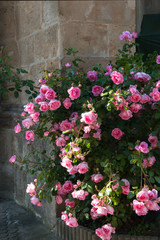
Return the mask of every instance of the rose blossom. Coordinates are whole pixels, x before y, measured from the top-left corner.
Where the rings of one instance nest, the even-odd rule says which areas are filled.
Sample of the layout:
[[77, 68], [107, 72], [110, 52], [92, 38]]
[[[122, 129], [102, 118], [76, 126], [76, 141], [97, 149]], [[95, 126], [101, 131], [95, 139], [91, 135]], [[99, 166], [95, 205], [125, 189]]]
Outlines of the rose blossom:
[[81, 114], [81, 118], [82, 117], [80, 121], [85, 123], [88, 124], [93, 124], [96, 120], [98, 116], [98, 115], [93, 112], [95, 111], [89, 111], [91, 112], [86, 112]]
[[81, 91], [78, 87], [71, 87], [70, 90], [69, 88], [67, 92], [69, 93], [69, 96], [71, 99], [72, 100], [76, 99], [80, 97]]
[[65, 131], [72, 129], [73, 126], [71, 122], [70, 123], [67, 119], [63, 121], [60, 123], [60, 129], [62, 132]]
[[34, 141], [34, 131], [30, 130], [31, 131], [26, 131], [26, 140]]
[[140, 82], [146, 82], [150, 80], [151, 78], [151, 76], [143, 72], [137, 72], [134, 76], [135, 80], [139, 81]]
[[61, 160], [63, 161], [59, 164], [62, 164], [60, 165], [68, 169], [72, 168], [72, 162], [69, 158], [65, 157]]
[[103, 92], [104, 88], [100, 86], [96, 85], [92, 87], [92, 92], [94, 96], [98, 96]]
[[44, 84], [45, 85], [42, 85], [40, 89], [40, 93], [43, 95], [45, 95], [46, 92], [50, 89], [49, 86], [48, 86]]
[[107, 225], [103, 225], [102, 228], [97, 228], [95, 231], [96, 235], [102, 239], [103, 240], [110, 240], [111, 238], [111, 234], [114, 233], [115, 233], [115, 228], [110, 225], [112, 224], [105, 224]]
[[121, 186], [122, 188], [122, 193], [126, 195], [128, 195], [130, 191], [130, 184], [128, 180], [126, 179], [122, 179], [121, 182], [122, 180], [125, 184], [125, 186]]
[[111, 80], [117, 85], [122, 84], [124, 82], [123, 75], [120, 73], [116, 71], [114, 71], [109, 75], [111, 76]]
[[125, 31], [121, 33], [123, 34], [120, 35], [120, 39], [121, 41], [125, 39], [128, 41], [132, 41], [132, 35], [129, 31]]
[[157, 199], [158, 195], [158, 191], [156, 189], [152, 189], [152, 191], [149, 190], [148, 192], [149, 200]]
[[40, 113], [38, 112], [36, 112], [30, 115], [32, 118], [34, 122], [38, 122], [39, 121], [39, 117]]
[[103, 178], [102, 174], [95, 174], [91, 175], [91, 180], [96, 183], [100, 182], [104, 179]]
[[65, 182], [62, 187], [63, 191], [68, 194], [68, 193], [72, 192], [73, 188], [73, 185], [71, 181], [65, 181]]
[[43, 111], [47, 111], [49, 108], [48, 103], [46, 102], [42, 102], [38, 103], [40, 104], [40, 110]]
[[111, 134], [115, 139], [120, 140], [121, 138], [124, 134], [124, 132], [123, 132], [118, 128], [116, 128], [112, 130], [112, 134]]
[[69, 98], [66, 98], [63, 102], [64, 107], [67, 109], [69, 109], [71, 107], [72, 103]]
[[21, 127], [19, 123], [14, 127], [15, 133], [17, 133], [21, 132]]
[[59, 195], [57, 197], [56, 195], [56, 200], [57, 204], [61, 204], [63, 201], [62, 197]]
[[45, 99], [44, 95], [41, 94], [39, 95], [35, 98], [35, 102], [39, 104], [41, 102], [45, 100]]
[[141, 216], [142, 215], [146, 215], [148, 212], [148, 210], [143, 202], [140, 202], [136, 200], [133, 200], [133, 208], [135, 211], [137, 215]]
[[150, 97], [146, 94], [145, 94], [141, 95], [141, 97], [140, 103], [143, 103], [141, 104], [146, 103], [150, 101]]
[[133, 117], [132, 112], [129, 110], [122, 110], [120, 114], [119, 115], [123, 120], [127, 120]]
[[137, 92], [133, 94], [132, 95], [130, 98], [131, 101], [134, 102], [139, 102], [141, 99], [141, 95]]
[[77, 219], [75, 217], [71, 217], [67, 220], [66, 221], [66, 225], [68, 225], [70, 227], [77, 227], [78, 225]]
[[150, 134], [148, 140], [151, 144], [153, 144], [157, 145], [158, 141], [158, 140], [157, 136], [152, 136], [152, 134]]
[[23, 128], [24, 127], [28, 129], [32, 126], [34, 125], [34, 123], [31, 119], [30, 117], [25, 119], [22, 121]]
[[159, 64], [160, 64], [160, 55], [158, 55], [156, 59], [156, 63]]
[[73, 175], [78, 172], [78, 170], [77, 166], [73, 166], [73, 167], [67, 169], [67, 173], [68, 171], [70, 175]]
[[72, 193], [72, 197], [80, 200], [85, 200], [86, 196], [90, 195], [89, 194], [87, 191], [81, 190], [77, 190], [79, 191], [74, 190]]
[[107, 73], [106, 71], [105, 76], [107, 76], [111, 74], [112, 70], [112, 66], [111, 65], [107, 65], [106, 69]]
[[54, 110], [58, 109], [61, 105], [61, 102], [59, 100], [53, 99], [55, 100], [51, 100], [48, 105], [49, 106], [49, 110]]
[[16, 155], [13, 155], [9, 160], [9, 162], [14, 163], [16, 160]]
[[134, 103], [130, 105], [130, 110], [135, 113], [140, 112], [138, 111], [142, 109], [142, 106], [143, 105]]
[[160, 79], [156, 84], [156, 88], [160, 88]]
[[135, 148], [137, 151], [141, 151], [143, 153], [147, 154], [149, 152], [148, 145], [147, 143], [143, 141], [144, 142], [141, 142], [139, 146], [137, 144]]
[[65, 65], [67, 68], [71, 66], [71, 63], [67, 62]]
[[70, 206], [72, 209], [75, 205], [74, 199], [73, 201], [69, 201], [69, 199], [66, 199], [65, 202], [66, 206]]
[[78, 172], [81, 174], [85, 174], [88, 170], [88, 164], [85, 162], [81, 162], [83, 163], [78, 164]]
[[37, 198], [34, 196], [32, 196], [32, 198], [30, 200], [33, 205], [37, 205], [37, 206], [41, 207], [42, 205], [38, 198]]
[[33, 182], [29, 183], [31, 184], [27, 184], [26, 194], [27, 193], [31, 194], [29, 195], [32, 196], [36, 194], [36, 190], [35, 192], [36, 188]]
[[53, 89], [49, 88], [46, 92], [45, 94], [45, 98], [48, 100], [52, 100], [55, 99], [56, 95], [56, 93]]
[[66, 144], [66, 142], [64, 138], [60, 137], [56, 139], [56, 145], [60, 147], [67, 145]]
[[132, 32], [132, 34], [133, 38], [137, 38], [138, 36], [138, 34], [136, 32]]
[[87, 74], [87, 78], [92, 81], [96, 81], [97, 79], [97, 72], [95, 71], [89, 71]]
[[24, 111], [29, 113], [30, 114], [34, 113], [35, 109], [34, 111], [35, 105], [32, 103], [26, 103], [28, 104], [24, 105]]
[[149, 201], [146, 203], [146, 207], [150, 210], [155, 211], [159, 211], [160, 209], [159, 205], [155, 202], [153, 201]]
[[146, 188], [144, 188], [139, 192], [138, 192], [136, 196], [138, 200], [143, 202], [144, 201], [148, 201], [149, 200], [148, 191]]
[[154, 102], [155, 100], [155, 102], [160, 100], [160, 93], [158, 89], [159, 88], [153, 88], [152, 92], [149, 94], [152, 98]]

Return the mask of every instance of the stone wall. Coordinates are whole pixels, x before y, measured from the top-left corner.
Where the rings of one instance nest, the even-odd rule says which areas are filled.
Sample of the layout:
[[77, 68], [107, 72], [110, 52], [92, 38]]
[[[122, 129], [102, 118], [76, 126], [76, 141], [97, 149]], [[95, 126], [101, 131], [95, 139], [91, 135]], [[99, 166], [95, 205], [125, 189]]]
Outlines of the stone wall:
[[[114, 59], [114, 55], [116, 51], [122, 44], [119, 40], [120, 33], [125, 30], [135, 31], [135, 0], [108, 0], [106, 1], [0, 1], [0, 24], [1, 28], [0, 37], [0, 44], [6, 46], [10, 55], [11, 55], [13, 64], [24, 68], [30, 73], [26, 77], [34, 80], [36, 84], [41, 76], [39, 72], [43, 69], [50, 68], [50, 63], [53, 62], [53, 67], [59, 67], [68, 60], [65, 56], [64, 48], [71, 46], [79, 50], [79, 56], [88, 62], [83, 66], [89, 69], [94, 63], [100, 63], [107, 64], [108, 59]], [[40, 209], [36, 207], [31, 206], [29, 199], [25, 192], [27, 183], [30, 183], [33, 179], [28, 173], [27, 169], [24, 171], [20, 171], [19, 166], [13, 166], [7, 162], [11, 155], [18, 153], [22, 156], [27, 152], [26, 142], [23, 136], [15, 134], [13, 128], [20, 115], [24, 103], [26, 103], [26, 97], [23, 93], [20, 98], [15, 100], [11, 94], [9, 99], [2, 102], [0, 106], [0, 147], [0, 172], [1, 176], [0, 187], [1, 196], [13, 197], [19, 204], [31, 208], [38, 216], [43, 216], [43, 220], [49, 225], [53, 227], [56, 221], [55, 210], [55, 200], [51, 205], [44, 203], [44, 207]]]

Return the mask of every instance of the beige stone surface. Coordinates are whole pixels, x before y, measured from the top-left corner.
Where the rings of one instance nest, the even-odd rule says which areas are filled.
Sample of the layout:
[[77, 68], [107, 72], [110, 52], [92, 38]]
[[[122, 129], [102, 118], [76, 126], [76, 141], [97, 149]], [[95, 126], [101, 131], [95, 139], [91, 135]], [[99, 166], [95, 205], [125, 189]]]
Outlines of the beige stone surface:
[[57, 21], [59, 17], [59, 11], [58, 13], [59, 7], [59, 1], [43, 1], [43, 23], [44, 25], [48, 25], [49, 24]]
[[34, 36], [29, 36], [31, 37], [28, 37], [19, 41], [19, 46], [20, 56], [21, 66], [25, 66], [29, 65], [33, 63], [35, 59], [34, 53], [35, 49], [35, 43], [34, 45], [35, 39], [34, 41]]

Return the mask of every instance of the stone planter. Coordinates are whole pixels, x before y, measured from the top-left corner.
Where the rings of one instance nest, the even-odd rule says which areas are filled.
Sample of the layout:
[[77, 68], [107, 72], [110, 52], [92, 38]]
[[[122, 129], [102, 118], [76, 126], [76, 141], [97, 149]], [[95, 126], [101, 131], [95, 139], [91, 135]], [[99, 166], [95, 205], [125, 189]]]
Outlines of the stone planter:
[[[57, 219], [56, 226], [56, 234], [60, 239], [61, 240], [100, 240], [100, 238], [95, 235], [94, 231], [91, 230], [87, 228], [80, 226], [76, 228], [72, 228], [67, 226], [64, 221], [60, 220], [62, 219]], [[118, 235], [113, 235], [112, 240], [160, 240], [160, 237], [148, 236], [136, 236]]]

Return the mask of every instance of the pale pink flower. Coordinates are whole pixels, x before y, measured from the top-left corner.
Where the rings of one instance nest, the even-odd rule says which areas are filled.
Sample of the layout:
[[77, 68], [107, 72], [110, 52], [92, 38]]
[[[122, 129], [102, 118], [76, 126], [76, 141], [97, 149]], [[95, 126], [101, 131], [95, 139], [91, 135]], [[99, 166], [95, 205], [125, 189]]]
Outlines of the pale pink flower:
[[145, 94], [141, 95], [141, 97], [140, 103], [143, 103], [141, 104], [146, 103], [150, 101], [150, 97], [146, 94]]
[[23, 128], [24, 127], [28, 129], [32, 126], [34, 125], [34, 123], [31, 119], [30, 117], [27, 118], [22, 121]]
[[136, 200], [133, 200], [133, 208], [135, 211], [137, 215], [141, 216], [142, 215], [146, 215], [148, 213], [148, 209], [147, 208], [143, 202], [140, 202]]
[[150, 80], [151, 78], [151, 76], [143, 72], [137, 72], [134, 76], [135, 80], [139, 81], [140, 82], [146, 82]]
[[45, 94], [45, 98], [48, 100], [52, 100], [56, 98], [56, 93], [53, 89], [49, 88], [46, 92]]
[[146, 207], [150, 210], [155, 211], [159, 211], [160, 209], [159, 205], [154, 201], [150, 201], [150, 200], [146, 203]]
[[88, 164], [85, 162], [81, 162], [83, 163], [78, 164], [78, 172], [81, 174], [85, 174], [88, 170]]
[[123, 132], [118, 128], [116, 128], [112, 130], [112, 134], [111, 134], [115, 139], [120, 140], [121, 138], [124, 134], [124, 132]]
[[63, 221], [67, 221], [68, 219], [68, 217], [66, 213], [64, 212], [60, 213], [62, 214], [61, 218]]
[[51, 100], [48, 105], [49, 106], [49, 110], [56, 110], [61, 106], [61, 102], [59, 100], [53, 99], [55, 100]]
[[94, 96], [98, 96], [103, 92], [104, 88], [100, 86], [96, 85], [92, 87], [92, 92]]
[[148, 190], [145, 188], [144, 188], [139, 192], [138, 192], [136, 196], [139, 201], [148, 201], [149, 199]]
[[23, 116], [26, 116], [26, 114], [27, 113], [23, 112], [22, 111], [21, 116], [25, 117]]
[[97, 132], [93, 134], [93, 137], [98, 139], [101, 140], [101, 129], [97, 130]]
[[120, 72], [114, 71], [109, 75], [111, 76], [111, 80], [117, 85], [121, 84], [125, 81], [124, 80], [123, 76]]
[[130, 191], [130, 184], [128, 180], [126, 179], [122, 179], [121, 182], [122, 180], [125, 184], [125, 186], [121, 186], [122, 188], [122, 193], [126, 195], [128, 195]]
[[106, 69], [107, 73], [106, 71], [105, 76], [109, 76], [111, 74], [112, 70], [112, 66], [111, 65], [107, 65]]
[[160, 55], [158, 55], [156, 59], [156, 63], [159, 64], [160, 64]]
[[158, 195], [158, 191], [155, 189], [150, 190], [152, 191], [149, 190], [148, 192], [149, 200], [157, 199]]
[[67, 169], [67, 173], [68, 171], [70, 175], [73, 175], [77, 173], [78, 171], [78, 170], [77, 166], [73, 166], [73, 167]]
[[148, 145], [147, 143], [143, 141], [143, 142], [140, 143], [139, 148], [140, 151], [146, 154], [147, 153], [149, 152]]
[[160, 79], [156, 84], [156, 88], [160, 88]]
[[67, 109], [69, 109], [71, 107], [72, 103], [69, 98], [66, 98], [63, 102], [64, 107]]
[[37, 205], [37, 206], [41, 207], [42, 205], [39, 200], [39, 199], [34, 196], [32, 196], [30, 200], [33, 205]]
[[71, 63], [67, 62], [65, 65], [67, 68], [70, 67], [71, 67]]
[[80, 97], [81, 91], [78, 87], [71, 87], [70, 90], [69, 88], [67, 92], [69, 93], [69, 96], [71, 99], [72, 100], [76, 99]]
[[41, 102], [45, 100], [45, 96], [42, 94], [39, 95], [35, 98], [35, 102], [39, 104]]
[[73, 185], [71, 181], [65, 181], [65, 182], [62, 187], [63, 191], [67, 193], [69, 193], [73, 191]]
[[60, 147], [67, 145], [66, 144], [66, 142], [64, 138], [60, 137], [56, 139], [56, 145]]
[[40, 104], [40, 110], [43, 111], [47, 111], [49, 108], [48, 103], [46, 102], [42, 102], [38, 103]]
[[90, 195], [89, 194], [87, 191], [81, 190], [77, 190], [79, 191], [74, 190], [72, 193], [72, 197], [80, 200], [85, 200], [86, 196]]
[[34, 122], [38, 122], [39, 121], [39, 117], [40, 113], [38, 112], [36, 112], [30, 115]]
[[62, 160], [61, 164], [60, 162], [61, 166], [62, 166], [68, 169], [71, 169], [72, 167], [72, 162], [68, 157], [64, 157]]
[[59, 195], [57, 197], [56, 195], [56, 200], [57, 204], [61, 204], [63, 201], [62, 197]]
[[77, 219], [75, 217], [71, 217], [67, 220], [66, 221], [66, 225], [68, 225], [70, 227], [77, 227], [78, 225]]
[[34, 141], [34, 131], [32, 130], [28, 131], [26, 131], [26, 140]]
[[49, 86], [48, 86], [44, 84], [45, 85], [42, 85], [40, 89], [40, 93], [43, 95], [45, 95], [46, 92], [50, 89]]
[[128, 41], [132, 41], [132, 35], [129, 31], [125, 31], [121, 33], [123, 34], [120, 35], [120, 40], [122, 40], [126, 39]]
[[111, 235], [113, 233], [115, 233], [115, 228], [110, 225], [112, 224], [105, 224], [107, 225], [103, 225], [102, 228], [99, 228], [95, 230], [96, 235], [102, 239], [103, 240], [110, 240], [112, 238]]
[[95, 71], [89, 71], [87, 74], [87, 78], [92, 81], [96, 81], [97, 79], [97, 72]]
[[129, 110], [122, 110], [120, 114], [119, 115], [123, 120], [127, 120], [133, 117], [132, 112]]
[[13, 155], [9, 160], [10, 163], [14, 163], [16, 160], [16, 155]]
[[36, 188], [33, 182], [29, 183], [31, 184], [27, 184], [26, 194], [27, 193], [31, 194], [29, 195], [32, 196], [36, 194]]
[[152, 136], [152, 134], [150, 134], [148, 140], [151, 144], [157, 144], [158, 143], [158, 139], [157, 136]]
[[47, 132], [44, 132], [44, 136], [46, 136], [46, 138], [49, 134], [49, 131], [45, 131]]
[[19, 123], [14, 127], [15, 133], [17, 133], [21, 132], [21, 127]]
[[26, 103], [28, 104], [24, 105], [24, 111], [30, 113], [28, 114], [33, 114], [35, 110], [34, 111], [35, 105], [32, 103]]
[[102, 174], [95, 174], [91, 175], [91, 180], [96, 183], [100, 182], [104, 179], [103, 178]]
[[97, 119], [98, 115], [95, 113], [93, 112], [95, 111], [89, 111], [91, 112], [86, 112], [81, 114], [81, 120], [80, 121], [85, 123], [89, 125], [95, 123]]
[[90, 126], [84, 126], [84, 131], [85, 133], [89, 133], [91, 130]]

